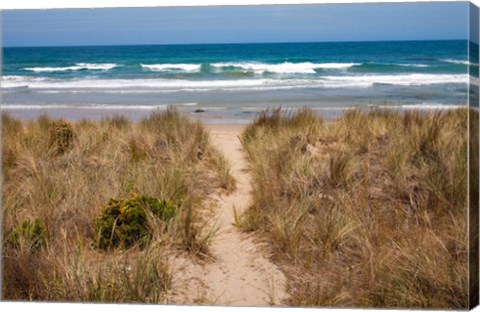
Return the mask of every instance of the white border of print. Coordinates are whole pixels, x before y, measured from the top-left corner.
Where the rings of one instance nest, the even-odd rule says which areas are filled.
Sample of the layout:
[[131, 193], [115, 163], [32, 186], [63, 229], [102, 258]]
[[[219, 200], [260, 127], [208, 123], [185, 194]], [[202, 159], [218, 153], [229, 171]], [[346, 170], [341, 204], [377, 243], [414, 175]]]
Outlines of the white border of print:
[[[356, 3], [381, 2], [451, 2], [452, 0], [439, 0], [434, 1], [422, 0], [418, 1], [412, 0], [405, 0], [401, 1], [397, 0], [173, 0], [137, 0], [133, 2], [128, 0], [72, 0], [68, 1], [60, 0], [45, 0], [41, 1], [29, 0], [11, 0], [0, 2], [0, 10], [31, 9], [55, 9], [78, 8], [135, 7], [153, 7], [186, 6], [231, 5], [263, 5], [288, 4]], [[262, 311], [262, 308], [254, 307], [249, 308], [239, 307], [184, 306], [176, 306], [170, 305], [166, 306], [152, 305], [106, 304], [90, 304], [56, 303], [0, 302], [0, 311], [20, 311], [26, 309], [38, 312], [48, 311], [49, 312], [64, 312], [66, 309], [69, 312], [82, 312], [87, 309], [93, 312], [132, 312], [132, 309], [139, 309], [143, 312], [158, 312], [160, 308], [162, 312], [179, 312], [187, 309], [194, 312], [208, 312], [213, 310], [215, 312], [251, 312]], [[307, 312], [302, 308], [268, 308], [268, 311], [277, 312]], [[339, 311], [348, 311], [353, 312], [357, 310], [353, 309], [333, 309]], [[480, 0], [469, 0], [473, 3], [480, 7]], [[331, 309], [317, 308], [313, 311], [331, 311]], [[371, 312], [380, 311], [372, 309], [364, 309], [359, 311]], [[402, 312], [407, 310], [388, 310]], [[479, 312], [480, 308], [473, 310]], [[454, 0], [452, 1], [463, 1], [464, 0]]]

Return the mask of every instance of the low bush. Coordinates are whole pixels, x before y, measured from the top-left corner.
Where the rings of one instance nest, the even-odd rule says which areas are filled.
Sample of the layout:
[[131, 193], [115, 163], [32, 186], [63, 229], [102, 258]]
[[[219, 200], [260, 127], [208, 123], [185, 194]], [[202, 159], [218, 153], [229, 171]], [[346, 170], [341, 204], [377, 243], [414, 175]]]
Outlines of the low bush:
[[129, 198], [123, 199], [112, 198], [104, 207], [100, 216], [96, 221], [95, 226], [95, 245], [101, 249], [108, 249], [118, 247], [122, 247], [127, 248], [137, 244], [143, 249], [151, 237], [151, 233], [148, 222], [148, 214], [150, 213], [164, 222], [168, 222], [174, 216], [178, 206], [167, 200], [159, 200], [155, 198], [133, 193]]

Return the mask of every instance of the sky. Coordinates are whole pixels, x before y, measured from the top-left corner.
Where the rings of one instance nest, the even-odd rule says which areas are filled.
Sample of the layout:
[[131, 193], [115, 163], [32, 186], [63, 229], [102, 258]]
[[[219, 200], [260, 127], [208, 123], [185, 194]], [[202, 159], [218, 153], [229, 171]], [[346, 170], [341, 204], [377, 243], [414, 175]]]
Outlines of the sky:
[[2, 11], [2, 36], [4, 47], [21, 46], [69, 46], [92, 45], [234, 43], [285, 42], [416, 40], [468, 39], [468, 2], [428, 2], [426, 3], [378, 3], [250, 6], [182, 7], [91, 9], [36, 10], [12, 10]]

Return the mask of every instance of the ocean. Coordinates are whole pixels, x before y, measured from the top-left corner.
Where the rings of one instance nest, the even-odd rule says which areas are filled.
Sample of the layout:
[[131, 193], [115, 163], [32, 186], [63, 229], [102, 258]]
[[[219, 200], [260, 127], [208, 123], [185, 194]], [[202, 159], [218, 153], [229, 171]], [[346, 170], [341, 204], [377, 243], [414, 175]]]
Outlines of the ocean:
[[377, 42], [228, 44], [53, 47], [3, 48], [3, 71], [1, 80], [2, 98], [2, 109], [16, 110], [46, 108], [55, 109], [68, 108], [149, 110], [174, 106], [193, 112], [213, 113], [236, 118], [247, 118], [268, 107], [296, 108], [306, 106], [325, 111], [359, 106], [376, 105], [429, 108], [466, 105], [468, 90], [468, 41], [464, 40], [446, 41], [399, 41]]

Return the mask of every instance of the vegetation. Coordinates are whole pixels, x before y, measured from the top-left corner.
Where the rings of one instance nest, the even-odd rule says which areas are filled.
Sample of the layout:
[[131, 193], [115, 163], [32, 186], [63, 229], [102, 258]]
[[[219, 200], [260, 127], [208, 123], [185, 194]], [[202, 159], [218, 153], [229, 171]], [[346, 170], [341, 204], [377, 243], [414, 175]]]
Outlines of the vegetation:
[[51, 121], [49, 125], [50, 131], [49, 146], [54, 154], [62, 154], [69, 150], [73, 145], [73, 141], [75, 137], [75, 133], [74, 133], [72, 124], [70, 122], [63, 120], [54, 120], [56, 121]]
[[177, 208], [172, 202], [164, 200], [160, 202], [158, 199], [145, 196], [140, 196], [133, 194], [127, 199], [118, 199], [112, 198], [103, 209], [101, 215], [97, 220], [95, 224], [95, 242], [97, 247], [103, 249], [108, 249], [120, 246], [127, 248], [137, 244], [143, 249], [150, 239], [152, 234], [148, 224], [148, 216], [150, 213], [154, 217], [164, 222], [168, 222], [172, 218], [173, 218]]
[[[243, 132], [241, 139], [249, 161], [252, 179], [252, 199], [250, 208], [232, 221], [245, 231], [254, 232], [271, 247], [273, 259], [288, 277], [289, 306], [465, 309], [468, 305], [468, 221], [467, 216], [468, 150], [468, 110], [462, 109], [434, 112], [379, 110], [353, 110], [328, 123], [308, 109], [286, 112], [279, 110], [262, 112]], [[49, 119], [46, 115], [31, 121], [20, 121], [6, 114], [2, 115], [3, 295], [6, 300], [21, 300], [168, 303], [175, 272], [170, 263], [179, 253], [197, 261], [209, 258], [209, 244], [215, 232], [205, 199], [220, 187], [227, 193], [236, 187], [227, 160], [210, 145], [208, 134], [201, 124], [192, 122], [171, 108], [135, 123], [120, 115], [100, 121], [83, 120], [76, 122]]]
[[167, 303], [173, 274], [169, 259], [180, 253], [198, 261], [209, 255], [208, 245], [215, 230], [207, 216], [209, 208], [204, 203], [204, 199], [219, 187], [234, 184], [233, 180], [226, 162], [217, 161], [223, 157], [210, 145], [208, 133], [201, 124], [192, 122], [174, 110], [170, 109], [164, 112], [154, 113], [137, 124], [124, 117], [118, 116], [99, 121], [83, 120], [76, 122], [52, 120], [45, 116], [29, 121], [20, 121], [6, 114], [2, 114], [3, 226], [3, 298], [10, 300], [86, 301], [119, 302], [148, 302]]
[[38, 219], [33, 220], [35, 221], [26, 220], [20, 225], [14, 228], [9, 237], [8, 242], [18, 248], [21, 248], [22, 244], [33, 251], [36, 251], [45, 246], [45, 239], [44, 230], [42, 225]]
[[448, 308], [463, 309], [468, 305], [467, 204], [467, 110], [463, 109], [430, 113], [412, 111], [400, 112], [373, 109], [368, 111], [351, 110], [333, 122], [325, 122], [308, 109], [283, 114], [280, 110], [263, 112], [242, 134], [242, 141], [250, 162], [253, 186], [251, 207], [240, 217], [239, 224], [244, 230], [258, 232], [258, 237], [270, 243], [274, 261], [281, 266], [288, 278], [289, 306]]

